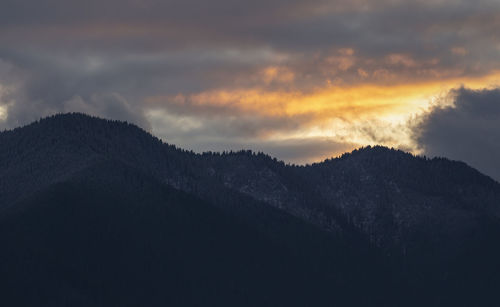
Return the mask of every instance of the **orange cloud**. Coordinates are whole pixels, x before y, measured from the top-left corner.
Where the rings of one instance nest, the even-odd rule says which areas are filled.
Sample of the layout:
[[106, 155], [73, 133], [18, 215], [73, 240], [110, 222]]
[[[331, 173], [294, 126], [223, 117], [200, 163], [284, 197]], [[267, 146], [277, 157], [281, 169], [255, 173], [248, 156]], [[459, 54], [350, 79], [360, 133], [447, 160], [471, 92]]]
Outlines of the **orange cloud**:
[[416, 67], [417, 63], [413, 59], [411, 56], [404, 54], [391, 54], [387, 56], [387, 60], [389, 64], [394, 65], [402, 65], [406, 67]]
[[259, 77], [263, 80], [265, 84], [269, 84], [273, 82], [285, 83], [289, 83], [293, 81], [295, 79], [295, 75], [291, 70], [286, 67], [271, 66], [265, 68], [259, 73]]
[[[195, 94], [179, 94], [175, 96], [157, 96], [148, 98], [147, 101], [151, 109], [166, 107], [180, 109], [186, 108], [191, 110], [213, 108], [217, 110], [223, 110], [232, 117], [257, 116], [268, 118], [298, 118], [303, 122], [294, 130], [271, 130], [259, 136], [268, 140], [283, 140], [294, 138], [325, 137], [351, 144], [366, 145], [381, 144], [417, 151], [407, 129], [407, 123], [412, 117], [425, 111], [440, 97], [453, 88], [465, 84], [471, 88], [480, 88], [500, 82], [500, 72], [480, 78], [461, 78], [439, 81], [412, 83], [392, 86], [386, 85], [363, 84], [352, 86], [331, 86], [309, 92], [277, 90], [267, 90], [263, 88], [220, 89], [207, 91]], [[276, 77], [278, 72], [270, 69], [271, 76]], [[199, 112], [197, 116], [206, 116], [207, 112]]]

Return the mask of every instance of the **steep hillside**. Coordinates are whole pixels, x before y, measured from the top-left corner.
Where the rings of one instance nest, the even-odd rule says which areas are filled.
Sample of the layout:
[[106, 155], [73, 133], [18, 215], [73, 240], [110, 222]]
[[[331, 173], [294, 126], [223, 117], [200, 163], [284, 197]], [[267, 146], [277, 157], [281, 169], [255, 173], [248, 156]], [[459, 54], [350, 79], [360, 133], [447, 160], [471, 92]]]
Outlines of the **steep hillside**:
[[[376, 269], [375, 260], [362, 250], [330, 237], [319, 230], [289, 215], [239, 198], [238, 205], [242, 207], [237, 214], [230, 209], [222, 210], [205, 201], [162, 184], [152, 177], [120, 162], [103, 160], [75, 174], [69, 179], [32, 194], [4, 212], [0, 222], [0, 244], [3, 249], [0, 259], [2, 302], [9, 305], [88, 306], [154, 306], [158, 305], [193, 306], [303, 306], [310, 303], [320, 306], [331, 300], [347, 305], [363, 303], [378, 296], [377, 292], [370, 290], [365, 297], [352, 300], [357, 287], [368, 288], [368, 279], [375, 275], [369, 272]], [[366, 280], [352, 280], [351, 274]], [[250, 218], [257, 218], [251, 224]]]
[[500, 184], [462, 163], [441, 158], [429, 159], [382, 147], [363, 148], [337, 158], [306, 166], [289, 165], [261, 153], [241, 152], [196, 154], [164, 143], [134, 125], [90, 117], [82, 114], [66, 114], [50, 117], [20, 128], [0, 133], [0, 244], [6, 251], [1, 255], [2, 289], [9, 289], [9, 300], [29, 305], [43, 301], [50, 305], [182, 305], [315, 306], [324, 305], [409, 306], [450, 304], [468, 306], [490, 302], [500, 282], [500, 251], [496, 242], [500, 236]]

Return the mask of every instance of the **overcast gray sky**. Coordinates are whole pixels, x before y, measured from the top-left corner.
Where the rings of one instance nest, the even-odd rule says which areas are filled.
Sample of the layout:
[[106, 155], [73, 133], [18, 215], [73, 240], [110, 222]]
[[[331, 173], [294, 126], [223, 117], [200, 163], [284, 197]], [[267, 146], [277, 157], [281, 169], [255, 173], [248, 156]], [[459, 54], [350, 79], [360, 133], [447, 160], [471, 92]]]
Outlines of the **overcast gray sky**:
[[168, 142], [197, 151], [247, 148], [265, 151], [287, 161], [302, 163], [320, 160], [360, 146], [378, 144], [397, 147], [415, 152], [460, 159], [499, 179], [500, 123], [498, 88], [500, 81], [500, 3], [496, 0], [463, 1], [441, 0], [432, 1], [366, 0], [265, 0], [244, 1], [214, 0], [107, 0], [66, 1], [60, 0], [0, 0], [0, 128], [13, 128], [54, 113], [76, 111], [133, 122]]

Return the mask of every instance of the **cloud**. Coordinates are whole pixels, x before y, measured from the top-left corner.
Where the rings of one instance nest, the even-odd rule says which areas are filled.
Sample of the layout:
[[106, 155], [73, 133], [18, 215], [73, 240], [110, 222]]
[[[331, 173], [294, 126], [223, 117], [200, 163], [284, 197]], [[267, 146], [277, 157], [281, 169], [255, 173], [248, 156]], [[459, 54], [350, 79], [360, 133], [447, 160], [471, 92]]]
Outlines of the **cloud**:
[[247, 144], [233, 144], [232, 147], [249, 148], [255, 151], [260, 151], [290, 163], [303, 164], [311, 163], [325, 160], [325, 159], [339, 156], [341, 154], [359, 147], [359, 145], [351, 143], [339, 141], [334, 138], [322, 137], [311, 137], [309, 138], [295, 138], [280, 140], [258, 142]]
[[189, 114], [171, 114], [163, 110], [154, 110], [148, 112], [147, 116], [152, 125], [153, 133], [169, 143], [198, 152], [251, 149], [251, 150], [264, 152], [287, 162], [301, 164], [319, 161], [336, 156], [360, 146], [361, 145], [336, 137], [293, 135], [302, 130], [305, 120], [301, 118], [289, 117], [275, 117], [252, 115], [233, 116], [229, 118], [218, 116], [205, 117], [195, 113]]
[[[127, 99], [105, 86], [100, 85], [98, 78], [92, 80], [91, 73], [78, 67], [76, 62], [52, 61], [43, 58], [29, 57], [25, 67], [4, 61], [0, 66], [0, 85], [4, 85], [6, 89], [0, 93], [0, 99], [4, 113], [4, 120], [0, 121], [0, 125], [6, 128], [10, 128], [26, 124], [32, 121], [55, 113], [68, 112], [82, 112], [103, 117], [128, 121], [136, 124], [150, 131], [150, 125], [144, 116], [140, 105], [130, 103]], [[8, 68], [2, 69], [1, 65]]]
[[462, 87], [450, 92], [448, 96], [444, 98], [446, 105], [437, 105], [428, 112], [417, 119], [413, 132], [413, 138], [426, 155], [433, 156], [443, 156], [453, 159], [465, 161], [474, 167], [500, 181], [500, 88], [473, 90]]
[[222, 0], [134, 0], [82, 1], [50, 0], [42, 1], [20, 0], [3, 0], [0, 4], [0, 127], [12, 128], [56, 112], [79, 111], [109, 118], [131, 121], [166, 138], [170, 142], [201, 150], [207, 148], [249, 144], [253, 148], [264, 148], [295, 161], [309, 161], [313, 153], [292, 145], [293, 140], [308, 145], [322, 157], [341, 149], [350, 149], [353, 144], [365, 145], [377, 143], [408, 148], [408, 131], [400, 126], [407, 118], [427, 107], [429, 96], [463, 83], [475, 88], [500, 80], [499, 37], [500, 3], [496, 0], [463, 1], [449, 0], [432, 1], [416, 0], [267, 0], [244, 1]]

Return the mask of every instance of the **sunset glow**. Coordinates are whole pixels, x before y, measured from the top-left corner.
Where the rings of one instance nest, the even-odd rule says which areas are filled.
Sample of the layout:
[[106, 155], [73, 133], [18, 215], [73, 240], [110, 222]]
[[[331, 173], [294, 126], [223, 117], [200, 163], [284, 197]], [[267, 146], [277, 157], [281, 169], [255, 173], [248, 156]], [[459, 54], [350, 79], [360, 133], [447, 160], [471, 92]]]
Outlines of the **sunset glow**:
[[[422, 154], [431, 153], [419, 133], [427, 130], [421, 124], [437, 108], [454, 105], [454, 93], [462, 87], [470, 90], [497, 89], [500, 83], [500, 41], [498, 36], [500, 9], [499, 1], [483, 0], [473, 4], [465, 1], [304, 1], [261, 1], [237, 4], [231, 1], [219, 0], [208, 3], [172, 0], [161, 4], [153, 1], [101, 2], [91, 0], [87, 4], [56, 1], [60, 10], [55, 11], [42, 4], [23, 6], [21, 1], [7, 1], [9, 8], [0, 12], [0, 88], [9, 88], [9, 92], [0, 90], [0, 124], [7, 129], [50, 114], [74, 111], [133, 122], [168, 142], [194, 151], [251, 149], [264, 151], [290, 162], [301, 163], [318, 161], [361, 146], [380, 144]], [[451, 155], [447, 152], [437, 151], [432, 154]]]

